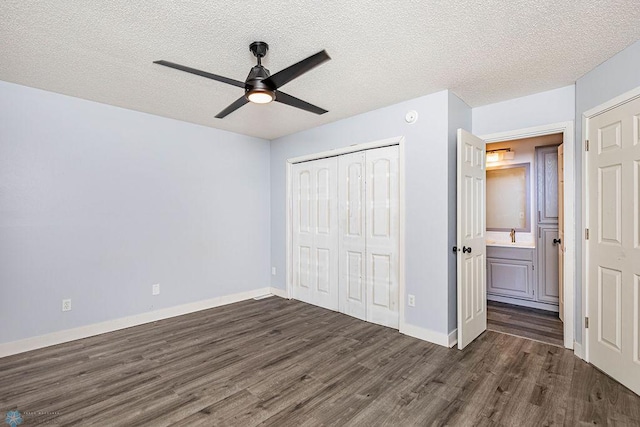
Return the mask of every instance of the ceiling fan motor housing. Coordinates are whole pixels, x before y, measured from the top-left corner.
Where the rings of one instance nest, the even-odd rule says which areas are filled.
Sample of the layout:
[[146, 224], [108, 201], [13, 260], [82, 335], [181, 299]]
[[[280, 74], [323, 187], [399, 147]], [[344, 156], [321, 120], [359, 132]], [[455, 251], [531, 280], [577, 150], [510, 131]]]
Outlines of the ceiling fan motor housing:
[[274, 98], [275, 98], [276, 89], [264, 83], [263, 80], [270, 76], [269, 70], [260, 65], [252, 67], [252, 68], [245, 82], [245, 95], [248, 96], [249, 92], [264, 92], [271, 93]]

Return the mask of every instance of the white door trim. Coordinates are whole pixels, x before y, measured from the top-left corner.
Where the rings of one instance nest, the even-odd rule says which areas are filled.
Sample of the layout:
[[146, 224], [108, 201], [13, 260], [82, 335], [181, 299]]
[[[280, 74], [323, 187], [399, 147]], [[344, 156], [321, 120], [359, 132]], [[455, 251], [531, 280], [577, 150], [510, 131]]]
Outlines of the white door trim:
[[564, 288], [564, 299], [565, 305], [564, 320], [564, 347], [574, 350], [575, 294], [575, 250], [576, 246], [575, 223], [571, 224], [571, 219], [576, 217], [575, 199], [576, 183], [574, 166], [575, 162], [574, 125], [573, 120], [557, 123], [479, 136], [488, 143], [540, 136], [557, 133], [563, 133], [563, 142], [567, 142], [564, 152], [565, 191], [564, 198], [565, 235]]
[[381, 140], [353, 145], [346, 147], [287, 159], [286, 164], [286, 297], [291, 299], [293, 282], [292, 243], [293, 232], [292, 227], [292, 199], [291, 195], [292, 185], [291, 169], [293, 164], [308, 161], [337, 156], [350, 153], [395, 145], [399, 145], [399, 248], [398, 260], [399, 270], [399, 329], [402, 333], [405, 328], [405, 260], [404, 254], [405, 250], [405, 152], [404, 148], [405, 140], [404, 136], [399, 136]]
[[[589, 184], [587, 177], [588, 164], [587, 153], [584, 147], [585, 141], [591, 139], [589, 133], [589, 119], [640, 97], [640, 86], [639, 86], [597, 106], [584, 112], [582, 116], [582, 120], [583, 140], [579, 142], [583, 148], [581, 160], [582, 164], [582, 186], [583, 190], [582, 211], [582, 219], [583, 229], [589, 228], [588, 204], [590, 191]], [[582, 269], [584, 278], [582, 282], [582, 312], [585, 317], [589, 316], [588, 304], [589, 300], [589, 265], [588, 248], [586, 240], [582, 237]], [[589, 338], [583, 322], [582, 329], [582, 341], [583, 359], [589, 363]]]

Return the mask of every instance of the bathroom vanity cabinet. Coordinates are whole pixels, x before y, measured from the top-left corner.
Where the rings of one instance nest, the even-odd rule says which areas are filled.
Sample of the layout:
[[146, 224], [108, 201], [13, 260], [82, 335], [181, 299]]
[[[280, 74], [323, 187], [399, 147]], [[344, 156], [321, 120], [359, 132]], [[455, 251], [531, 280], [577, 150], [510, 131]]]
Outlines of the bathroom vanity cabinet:
[[487, 246], [487, 293], [502, 296], [530, 300], [534, 299], [534, 248], [524, 248], [491, 246]]
[[[558, 311], [558, 298], [557, 281], [551, 280], [552, 276], [557, 273], [557, 264], [553, 268], [553, 259], [544, 256], [553, 252], [542, 248], [509, 246], [487, 245], [487, 298], [491, 300], [547, 310], [552, 311]], [[541, 232], [543, 246], [552, 245], [553, 238], [557, 238], [557, 227], [554, 231], [551, 227], [545, 227]], [[545, 257], [539, 260], [540, 256]]]

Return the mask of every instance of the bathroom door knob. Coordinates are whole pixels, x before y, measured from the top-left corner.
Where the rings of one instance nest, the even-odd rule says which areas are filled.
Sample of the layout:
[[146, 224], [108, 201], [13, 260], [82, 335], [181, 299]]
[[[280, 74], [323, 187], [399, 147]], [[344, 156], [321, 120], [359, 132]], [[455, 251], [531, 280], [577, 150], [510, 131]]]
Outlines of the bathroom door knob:
[[463, 250], [462, 248], [463, 253], [471, 253], [472, 251], [471, 247], [469, 247], [463, 246]]
[[553, 243], [554, 245], [559, 244], [561, 243], [561, 239], [553, 239]]

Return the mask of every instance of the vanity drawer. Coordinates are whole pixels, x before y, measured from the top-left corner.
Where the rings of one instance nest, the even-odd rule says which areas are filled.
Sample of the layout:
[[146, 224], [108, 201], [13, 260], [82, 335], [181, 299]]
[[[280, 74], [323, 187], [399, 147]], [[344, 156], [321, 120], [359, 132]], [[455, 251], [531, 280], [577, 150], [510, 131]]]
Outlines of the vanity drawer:
[[534, 248], [514, 248], [494, 246], [486, 246], [486, 254], [487, 258], [496, 258], [514, 260], [533, 261], [534, 253]]

